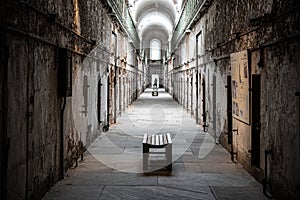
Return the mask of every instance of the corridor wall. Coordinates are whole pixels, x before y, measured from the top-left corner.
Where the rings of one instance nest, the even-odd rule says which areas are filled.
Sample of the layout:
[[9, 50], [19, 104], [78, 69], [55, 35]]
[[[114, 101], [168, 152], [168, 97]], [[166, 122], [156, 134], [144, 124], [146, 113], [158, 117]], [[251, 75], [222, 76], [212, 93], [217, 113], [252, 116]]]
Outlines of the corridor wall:
[[[232, 159], [237, 160], [256, 178], [262, 182], [269, 192], [279, 199], [299, 199], [300, 174], [299, 141], [299, 99], [295, 93], [300, 90], [299, 79], [300, 75], [299, 68], [299, 39], [299, 12], [295, 11], [299, 8], [299, 1], [248, 1], [244, 2], [231, 0], [227, 1], [215, 0], [209, 6], [205, 12], [201, 11], [188, 28], [185, 35], [169, 58], [166, 72], [168, 81], [173, 79], [173, 83], [169, 82], [167, 88], [174, 98], [187, 109], [199, 124], [215, 138], [215, 142], [220, 143], [227, 148], [229, 152], [233, 152]], [[228, 102], [228, 95], [234, 96], [233, 91], [228, 91], [228, 78], [232, 78], [233, 63], [230, 58], [235, 53], [247, 51], [248, 60], [245, 75], [249, 80], [248, 96], [249, 110], [249, 121], [244, 121], [234, 115], [230, 120], [227, 112], [232, 112], [235, 107]], [[232, 129], [228, 129], [228, 123], [232, 123]], [[198, 96], [194, 89], [198, 88]], [[198, 33], [198, 42], [195, 41]], [[235, 86], [231, 81], [231, 87]]]
[[[141, 76], [145, 77], [138, 53], [130, 42], [128, 36], [114, 16], [108, 14], [112, 10], [106, 1], [89, 0], [85, 1], [26, 1], [14, 0], [4, 4], [2, 8], [0, 24], [1, 34], [1, 74], [0, 78], [1, 94], [1, 181], [1, 199], [40, 199], [51, 186], [64, 176], [68, 169], [76, 167], [80, 156], [103, 131], [107, 131], [115, 116], [119, 117], [119, 113], [114, 116], [113, 110], [123, 112], [132, 101], [137, 98], [144, 85]], [[113, 45], [113, 30], [120, 39]], [[114, 97], [114, 90], [118, 91]], [[122, 100], [118, 99], [122, 95]]]

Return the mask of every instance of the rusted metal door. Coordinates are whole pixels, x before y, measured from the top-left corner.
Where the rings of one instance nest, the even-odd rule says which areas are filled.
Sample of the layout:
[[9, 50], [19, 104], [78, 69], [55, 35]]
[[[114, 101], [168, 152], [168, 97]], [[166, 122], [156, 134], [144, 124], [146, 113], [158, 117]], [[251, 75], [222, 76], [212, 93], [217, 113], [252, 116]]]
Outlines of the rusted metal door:
[[252, 75], [252, 123], [251, 127], [252, 131], [251, 138], [251, 164], [257, 167], [258, 168], [260, 168], [260, 132], [261, 128], [260, 117], [260, 100], [261, 76], [259, 75]]
[[228, 138], [228, 144], [232, 144], [232, 95], [231, 76], [227, 76], [227, 122]]
[[203, 125], [206, 125], [206, 116], [207, 118], [206, 113], [206, 92], [205, 79], [203, 76], [202, 85], [202, 113], [203, 121]]
[[102, 83], [101, 84], [101, 79], [99, 76], [98, 80], [99, 79], [97, 87], [97, 114], [98, 124], [101, 124], [102, 123], [101, 118], [101, 95], [102, 97], [101, 93], [101, 89]]

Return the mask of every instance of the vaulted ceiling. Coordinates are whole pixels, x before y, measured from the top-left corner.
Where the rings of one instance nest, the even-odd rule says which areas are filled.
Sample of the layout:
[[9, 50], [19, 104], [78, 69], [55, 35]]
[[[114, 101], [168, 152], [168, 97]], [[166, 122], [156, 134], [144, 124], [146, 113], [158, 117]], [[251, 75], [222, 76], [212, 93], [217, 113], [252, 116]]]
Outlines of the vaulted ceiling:
[[168, 41], [172, 35], [173, 28], [178, 17], [182, 1], [174, 0], [129, 0], [129, 6], [138, 31], [138, 33], [143, 45], [143, 48], [148, 48], [151, 40], [156, 39], [161, 40], [162, 48], [165, 49], [168, 47]]

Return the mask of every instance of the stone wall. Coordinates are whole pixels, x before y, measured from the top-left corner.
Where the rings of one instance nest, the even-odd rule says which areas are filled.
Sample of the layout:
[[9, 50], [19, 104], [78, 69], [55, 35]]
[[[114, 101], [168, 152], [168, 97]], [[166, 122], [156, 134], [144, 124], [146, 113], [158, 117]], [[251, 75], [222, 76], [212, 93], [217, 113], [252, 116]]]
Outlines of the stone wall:
[[[249, 172], [259, 180], [263, 182], [265, 171], [265, 150], [270, 150], [271, 154], [267, 154], [267, 173], [268, 181], [267, 190], [279, 199], [299, 199], [299, 174], [300, 168], [299, 153], [299, 98], [294, 95], [300, 90], [299, 79], [299, 43], [299, 1], [288, 1], [270, 0], [258, 1], [214, 0], [208, 10], [199, 14], [199, 20], [190, 28], [191, 32], [184, 37], [171, 59], [177, 58], [176, 54], [182, 57], [175, 65], [175, 69], [169, 73], [168, 79], [175, 79], [173, 87], [170, 82], [167, 89], [172, 92], [173, 97], [181, 103], [187, 110], [192, 109], [192, 117], [198, 116], [197, 122], [204, 126], [208, 126], [208, 130], [211, 135], [216, 137], [216, 142], [220, 141], [229, 151], [237, 152], [233, 159], [238, 159]], [[250, 123], [245, 123], [233, 118], [233, 129], [238, 130], [233, 132], [233, 145], [228, 144], [228, 134], [233, 130], [228, 130], [227, 106], [227, 76], [231, 76], [231, 69], [230, 54], [248, 50], [250, 76], [257, 75], [261, 76], [260, 99], [260, 137], [259, 164], [255, 167], [252, 162], [252, 132], [255, 127], [251, 120], [252, 109], [257, 105], [252, 105], [252, 91], [249, 92], [250, 98]], [[193, 54], [196, 50], [196, 36], [199, 32], [198, 45], [198, 89], [198, 103], [189, 94], [196, 94], [197, 85], [195, 81], [189, 86], [191, 78], [196, 79], [196, 58]], [[206, 123], [201, 115], [206, 114]], [[205, 81], [205, 92], [202, 85]], [[250, 91], [252, 87], [252, 81], [250, 81]], [[204, 101], [206, 110], [203, 109]]]
[[[299, 191], [300, 180], [299, 141], [299, 97], [295, 97], [295, 93], [299, 91], [300, 87], [299, 82], [300, 72], [299, 67], [300, 59], [299, 42], [295, 39], [271, 46], [265, 48], [264, 70], [262, 72], [262, 85], [263, 89], [262, 102], [263, 107], [261, 120], [262, 126], [262, 138], [265, 142], [264, 148], [273, 151], [269, 159], [269, 175], [274, 194], [279, 197], [282, 198], [296, 199], [296, 195], [300, 196]], [[278, 188], [281, 188], [282, 193], [279, 192]]]
[[[251, 168], [251, 154], [248, 153], [251, 148], [251, 131], [253, 124], [247, 125], [236, 120], [233, 121], [233, 128], [239, 131], [239, 135], [234, 135], [238, 154], [238, 159], [259, 179], [265, 168], [265, 164], [264, 160], [265, 154], [264, 150], [271, 150], [273, 154], [268, 157], [268, 176], [270, 180], [274, 195], [281, 199], [296, 199], [299, 193], [299, 111], [295, 94], [299, 89], [298, 80], [300, 76], [298, 68], [299, 62], [299, 50], [295, 49], [295, 46], [299, 45], [299, 29], [296, 28], [299, 21], [299, 15], [294, 8], [300, 8], [296, 1], [285, 2], [281, 1], [265, 1], [253, 2], [246, 4], [241, 3], [234, 5], [234, 2], [228, 2], [227, 6], [235, 6], [228, 9], [235, 12], [231, 15], [225, 14], [224, 6], [223, 2], [216, 1], [215, 8], [219, 14], [215, 21], [220, 23], [211, 26], [220, 28], [213, 28], [209, 37], [214, 37], [209, 41], [216, 41], [221, 43], [221, 47], [215, 49], [212, 53], [213, 57], [220, 56], [241, 51], [246, 49], [250, 51], [250, 58], [258, 54], [257, 58], [251, 61], [252, 74], [261, 74], [261, 127], [260, 170]], [[238, 31], [241, 36], [233, 41], [223, 45], [226, 41], [226, 37], [230, 38], [230, 35]], [[222, 20], [227, 17], [233, 23], [226, 23]], [[210, 44], [207, 48], [217, 46], [219, 44]], [[226, 65], [219, 64], [221, 68], [226, 69]], [[231, 24], [231, 30], [228, 29], [228, 24]], [[259, 48], [260, 54], [254, 49]], [[218, 33], [221, 29], [223, 34]], [[213, 7], [210, 12], [214, 12]], [[221, 34], [223, 39], [220, 38]]]
[[[124, 69], [124, 82], [120, 83], [127, 86], [116, 92], [118, 97], [124, 94], [125, 107], [137, 97], [137, 92], [141, 91], [142, 84], [134, 85], [138, 79], [132, 74], [138, 74], [137, 69], [142, 67], [136, 61], [136, 52], [128, 48], [129, 44], [127, 36], [122, 36], [117, 43], [118, 50], [117, 55], [112, 54], [112, 30], [116, 29], [118, 22], [106, 13], [111, 10], [104, 1], [89, 0], [85, 1], [74, 0], [70, 1], [52, 1], [31, 0], [27, 1], [13, 0], [1, 7], [1, 39], [1, 70], [0, 89], [1, 129], [1, 170], [6, 174], [1, 174], [1, 199], [6, 199], [6, 195], [2, 191], [7, 191], [7, 199], [40, 199], [53, 184], [63, 177], [65, 172], [70, 168], [75, 167], [80, 156], [103, 130], [107, 130], [115, 106], [112, 102], [115, 101], [110, 90], [115, 87], [113, 83], [114, 78], [113, 67], [118, 56], [130, 57], [130, 74]], [[60, 85], [62, 78], [71, 84], [72, 93], [65, 97], [60, 94], [65, 85]], [[10, 141], [10, 148], [7, 155], [5, 148], [8, 137]], [[69, 67], [65, 75], [61, 73], [64, 66]], [[8, 168], [4, 165], [8, 156]], [[8, 55], [2, 53], [8, 48]], [[123, 34], [123, 30], [119, 29], [119, 35]], [[65, 58], [60, 52], [66, 52]], [[7, 80], [4, 74], [7, 68]], [[130, 79], [130, 85], [125, 81]]]

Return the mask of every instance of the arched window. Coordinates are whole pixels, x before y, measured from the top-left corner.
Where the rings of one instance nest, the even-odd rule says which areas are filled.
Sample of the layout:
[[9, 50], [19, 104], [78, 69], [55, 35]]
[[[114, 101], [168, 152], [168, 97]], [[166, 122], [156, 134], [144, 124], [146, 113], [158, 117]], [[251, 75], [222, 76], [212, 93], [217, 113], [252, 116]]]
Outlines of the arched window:
[[150, 43], [150, 59], [153, 60], [160, 60], [161, 58], [161, 44], [159, 40], [155, 39], [153, 39]]

